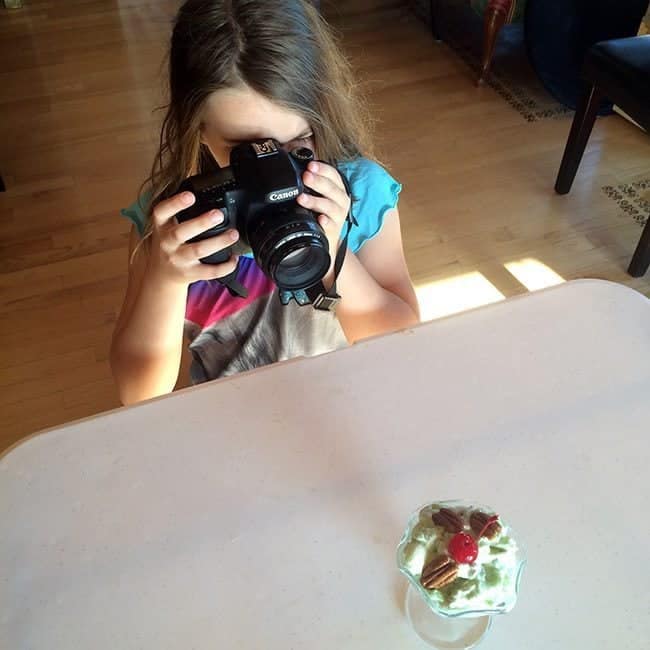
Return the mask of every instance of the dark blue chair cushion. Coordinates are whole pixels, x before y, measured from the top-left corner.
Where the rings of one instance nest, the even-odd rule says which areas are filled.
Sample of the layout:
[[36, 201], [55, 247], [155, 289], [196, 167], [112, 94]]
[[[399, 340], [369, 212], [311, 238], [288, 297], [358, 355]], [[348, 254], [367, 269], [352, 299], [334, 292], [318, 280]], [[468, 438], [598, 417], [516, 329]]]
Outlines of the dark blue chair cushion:
[[590, 49], [585, 60], [584, 73], [587, 80], [601, 89], [607, 97], [617, 104], [634, 119], [647, 129], [650, 129], [650, 35], [612, 40], [599, 43]]
[[642, 18], [648, 7], [648, 0], [557, 0], [527, 0], [525, 22], [526, 41], [530, 60], [545, 87], [558, 101], [574, 109], [583, 91], [582, 73], [586, 55], [590, 48], [599, 41], [633, 36], [637, 34]]

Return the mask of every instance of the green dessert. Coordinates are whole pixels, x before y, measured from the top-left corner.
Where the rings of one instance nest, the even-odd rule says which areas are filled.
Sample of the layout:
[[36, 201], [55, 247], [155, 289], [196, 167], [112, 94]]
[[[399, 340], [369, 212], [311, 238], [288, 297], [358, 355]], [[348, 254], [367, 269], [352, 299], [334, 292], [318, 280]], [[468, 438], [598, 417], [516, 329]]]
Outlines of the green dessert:
[[483, 507], [471, 507], [451, 503], [429, 504], [413, 516], [398, 548], [398, 566], [419, 590], [432, 608], [444, 615], [457, 616], [474, 612], [505, 613], [515, 606], [519, 576], [523, 564], [522, 555], [510, 531], [497, 514]]

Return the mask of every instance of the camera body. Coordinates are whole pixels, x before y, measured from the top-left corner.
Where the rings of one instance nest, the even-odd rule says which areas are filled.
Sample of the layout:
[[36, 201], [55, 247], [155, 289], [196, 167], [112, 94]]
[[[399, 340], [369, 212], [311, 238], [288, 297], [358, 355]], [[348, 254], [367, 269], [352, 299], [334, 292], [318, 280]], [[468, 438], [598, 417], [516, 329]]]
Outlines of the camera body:
[[224, 222], [197, 236], [192, 241], [202, 240], [219, 234], [231, 228], [236, 228], [240, 235], [240, 242], [200, 260], [208, 264], [218, 264], [226, 261], [246, 247], [252, 249], [256, 262], [266, 275], [272, 279], [281, 290], [290, 291], [305, 290], [319, 283], [330, 268], [331, 261], [328, 240], [317, 219], [317, 214], [299, 205], [295, 200], [300, 193], [316, 194], [303, 185], [302, 176], [315, 153], [304, 147], [286, 152], [276, 140], [242, 143], [231, 150], [229, 167], [187, 178], [177, 191], [191, 191], [197, 199], [193, 205], [177, 214], [177, 221], [182, 222], [194, 218], [212, 209], [221, 209], [225, 218]]

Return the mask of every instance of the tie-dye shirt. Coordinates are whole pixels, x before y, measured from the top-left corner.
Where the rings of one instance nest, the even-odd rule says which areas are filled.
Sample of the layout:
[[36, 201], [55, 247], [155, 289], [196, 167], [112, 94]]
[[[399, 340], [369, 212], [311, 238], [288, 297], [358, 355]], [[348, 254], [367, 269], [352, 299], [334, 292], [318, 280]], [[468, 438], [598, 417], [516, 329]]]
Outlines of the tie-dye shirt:
[[[310, 305], [299, 306], [293, 299], [286, 306], [281, 303], [276, 285], [262, 271], [251, 256], [240, 257], [237, 280], [248, 289], [248, 298], [233, 297], [218, 281], [198, 281], [189, 286], [186, 311], [185, 330], [193, 357], [191, 376], [193, 382], [197, 383], [301, 356], [311, 356], [335, 350], [346, 345], [346, 339], [334, 312], [316, 310]], [[381, 230], [386, 212], [396, 207], [401, 185], [377, 163], [361, 157], [355, 161], [339, 163], [339, 169], [348, 179], [353, 199], [352, 211], [359, 225], [352, 227], [349, 238], [349, 248], [354, 254]], [[137, 202], [122, 212], [143, 234], [146, 222], [146, 207]]]

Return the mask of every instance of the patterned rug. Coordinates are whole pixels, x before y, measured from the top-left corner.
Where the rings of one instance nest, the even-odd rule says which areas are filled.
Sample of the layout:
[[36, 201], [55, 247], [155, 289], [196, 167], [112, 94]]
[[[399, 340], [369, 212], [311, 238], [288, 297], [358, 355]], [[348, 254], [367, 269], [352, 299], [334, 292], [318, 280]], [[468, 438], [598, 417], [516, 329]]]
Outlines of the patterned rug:
[[[523, 24], [505, 25], [499, 35], [488, 84], [530, 123], [542, 119], [570, 116], [572, 111], [558, 102], [546, 91], [529, 62], [525, 45]], [[474, 75], [478, 74], [481, 66], [483, 35], [483, 19], [470, 8], [468, 0], [435, 0], [435, 16], [443, 41], [459, 55], [471, 69]], [[419, 17], [429, 24], [429, 0], [411, 0], [411, 7]]]
[[643, 227], [646, 223], [650, 214], [650, 178], [630, 183], [602, 187], [602, 191], [610, 198], [616, 202], [621, 210], [630, 216]]

